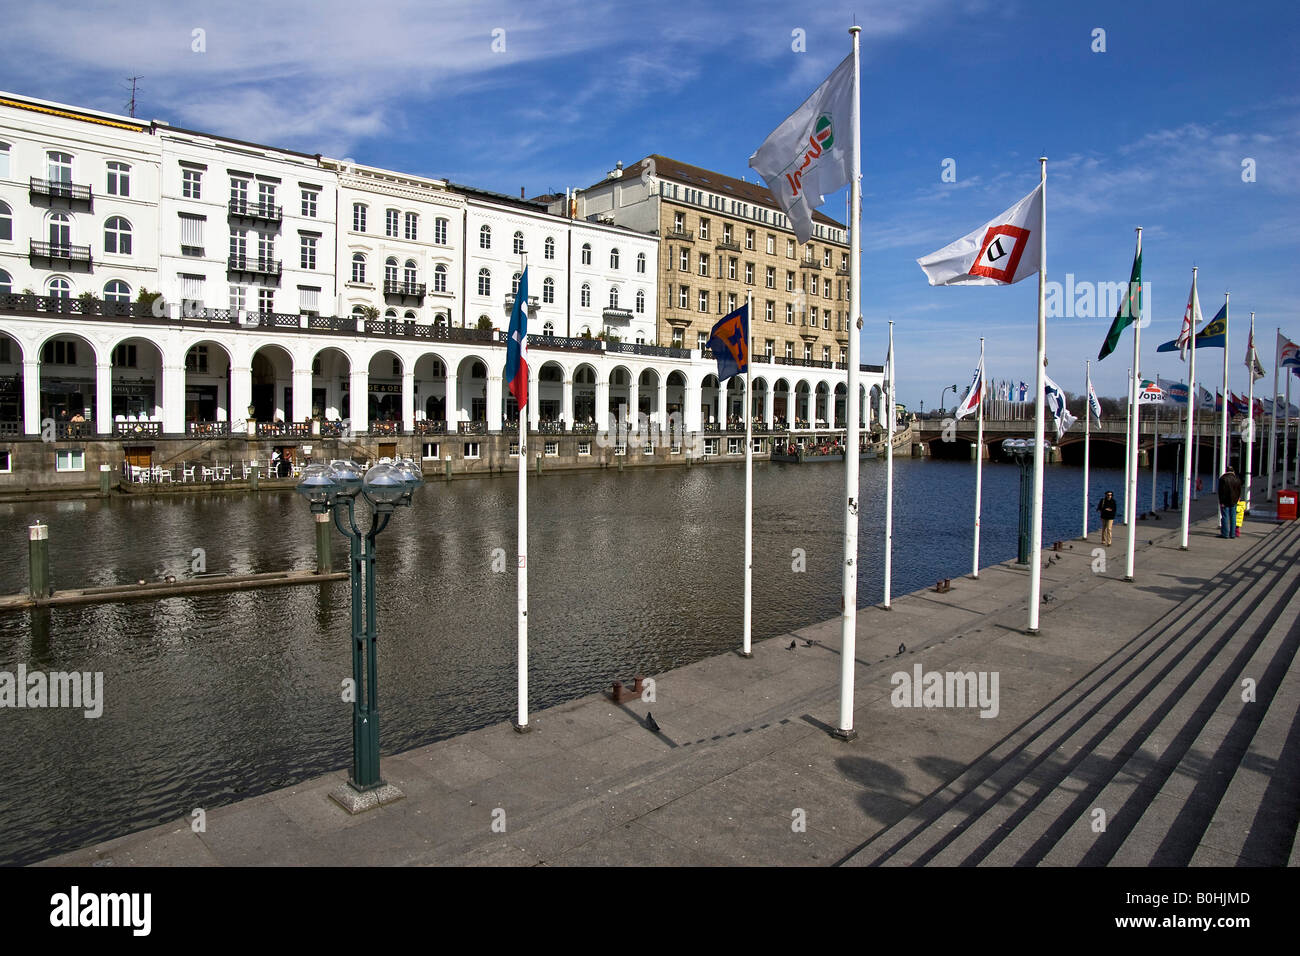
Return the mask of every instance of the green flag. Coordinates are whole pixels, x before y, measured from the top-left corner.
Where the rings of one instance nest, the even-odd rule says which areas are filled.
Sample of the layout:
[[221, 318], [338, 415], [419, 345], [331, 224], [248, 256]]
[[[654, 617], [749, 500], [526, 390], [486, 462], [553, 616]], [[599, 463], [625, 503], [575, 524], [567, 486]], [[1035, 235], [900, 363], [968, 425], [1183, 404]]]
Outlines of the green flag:
[[1118, 344], [1122, 333], [1127, 327], [1140, 318], [1142, 297], [1142, 253], [1139, 237], [1139, 242], [1133, 263], [1129, 284], [1119, 309], [1098, 355], [1098, 361], [1102, 360], [1114, 351]]

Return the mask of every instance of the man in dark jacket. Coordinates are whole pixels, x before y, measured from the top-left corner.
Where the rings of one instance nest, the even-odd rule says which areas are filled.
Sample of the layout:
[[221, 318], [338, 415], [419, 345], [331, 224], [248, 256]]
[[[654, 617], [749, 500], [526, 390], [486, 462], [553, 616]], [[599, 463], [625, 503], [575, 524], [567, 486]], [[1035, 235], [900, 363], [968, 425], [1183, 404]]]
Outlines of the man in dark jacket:
[[1221, 538], [1235, 538], [1236, 520], [1236, 508], [1241, 497], [1243, 488], [1241, 480], [1235, 475], [1233, 468], [1229, 466], [1218, 482], [1218, 492], [1221, 516]]
[[1112, 491], [1107, 491], [1098, 506], [1102, 524], [1101, 535], [1102, 544], [1109, 547], [1112, 543], [1112, 529], [1117, 510], [1117, 503]]

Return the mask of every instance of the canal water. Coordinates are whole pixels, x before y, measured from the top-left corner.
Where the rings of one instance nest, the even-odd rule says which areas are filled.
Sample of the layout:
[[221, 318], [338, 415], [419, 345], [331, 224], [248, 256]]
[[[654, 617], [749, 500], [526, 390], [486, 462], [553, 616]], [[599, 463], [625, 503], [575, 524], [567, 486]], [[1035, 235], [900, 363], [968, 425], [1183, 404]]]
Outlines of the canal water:
[[[0, 615], [0, 670], [103, 672], [103, 715], [92, 720], [73, 710], [0, 708], [0, 863], [22, 863], [284, 786], [350, 765], [351, 709], [341, 698], [341, 681], [350, 676], [349, 591], [347, 582]], [[599, 691], [615, 679], [654, 674], [740, 646], [742, 617], [743, 465], [530, 477], [530, 691], [533, 711]], [[379, 682], [384, 753], [404, 750], [515, 716], [515, 479], [429, 482], [378, 539]], [[314, 568], [314, 529], [305, 501], [291, 492], [0, 504], [0, 589], [9, 594], [26, 589], [27, 526], [39, 518], [48, 523], [53, 586], [109, 585], [187, 575], [198, 548], [209, 572], [242, 573]], [[835, 464], [755, 466], [754, 637], [755, 641], [838, 615], [844, 469]], [[895, 461], [895, 595], [970, 572], [974, 465], [900, 458]], [[1015, 558], [1019, 475], [1016, 465], [985, 464], [982, 557], [984, 565]], [[882, 599], [885, 462], [862, 462], [859, 604]], [[1082, 471], [1049, 465], [1045, 483], [1044, 542], [1075, 537], [1081, 529]], [[1093, 500], [1108, 488], [1122, 493], [1122, 470], [1093, 470]], [[335, 533], [335, 568], [347, 567], [346, 543]], [[1138, 501], [1150, 506], [1150, 473], [1142, 472]], [[1171, 489], [1171, 475], [1163, 474], [1157, 491]], [[799, 548], [807, 570], [794, 571]]]

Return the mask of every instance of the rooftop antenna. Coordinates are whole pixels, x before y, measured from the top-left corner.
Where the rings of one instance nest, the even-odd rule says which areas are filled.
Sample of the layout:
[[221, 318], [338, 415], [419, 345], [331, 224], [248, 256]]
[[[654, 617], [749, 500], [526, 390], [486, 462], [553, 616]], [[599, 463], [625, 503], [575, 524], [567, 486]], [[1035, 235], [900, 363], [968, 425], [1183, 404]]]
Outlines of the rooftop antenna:
[[135, 119], [136, 111], [136, 94], [138, 90], [137, 82], [142, 76], [133, 76], [128, 78], [131, 83], [131, 98], [127, 105], [129, 116]]

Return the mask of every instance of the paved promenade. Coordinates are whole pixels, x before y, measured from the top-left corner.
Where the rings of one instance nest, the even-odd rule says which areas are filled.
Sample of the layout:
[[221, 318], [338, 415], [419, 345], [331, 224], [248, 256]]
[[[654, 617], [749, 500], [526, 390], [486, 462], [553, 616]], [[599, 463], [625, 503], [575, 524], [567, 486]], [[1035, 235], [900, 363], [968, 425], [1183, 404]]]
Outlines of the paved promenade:
[[[598, 694], [535, 714], [528, 736], [502, 724], [383, 759], [383, 773], [406, 798], [351, 817], [326, 797], [346, 777], [343, 771], [208, 812], [206, 833], [194, 834], [187, 818], [47, 860], [44, 865], [450, 864], [455, 865], [897, 865], [1291, 864], [1300, 798], [1300, 675], [1294, 661], [1300, 638], [1300, 526], [1248, 521], [1239, 540], [1221, 540], [1208, 495], [1200, 500], [1189, 552], [1178, 550], [1176, 514], [1140, 523], [1136, 582], [1123, 583], [1125, 528], [1117, 528], [1104, 571], [1094, 571], [1096, 542], [1068, 542], [1060, 555], [1045, 552], [1042, 634], [1026, 636], [1027, 571], [1004, 564], [983, 570], [978, 580], [954, 579], [949, 593], [925, 591], [895, 599], [893, 610], [865, 609], [859, 617], [855, 742], [839, 742], [825, 733], [838, 717], [838, 619], [757, 644], [751, 660], [727, 654], [656, 676], [656, 702], [615, 704]], [[977, 707], [895, 707], [891, 674], [921, 671], [997, 672], [997, 715], [982, 718]], [[1254, 702], [1242, 702], [1245, 680], [1253, 681]]]

